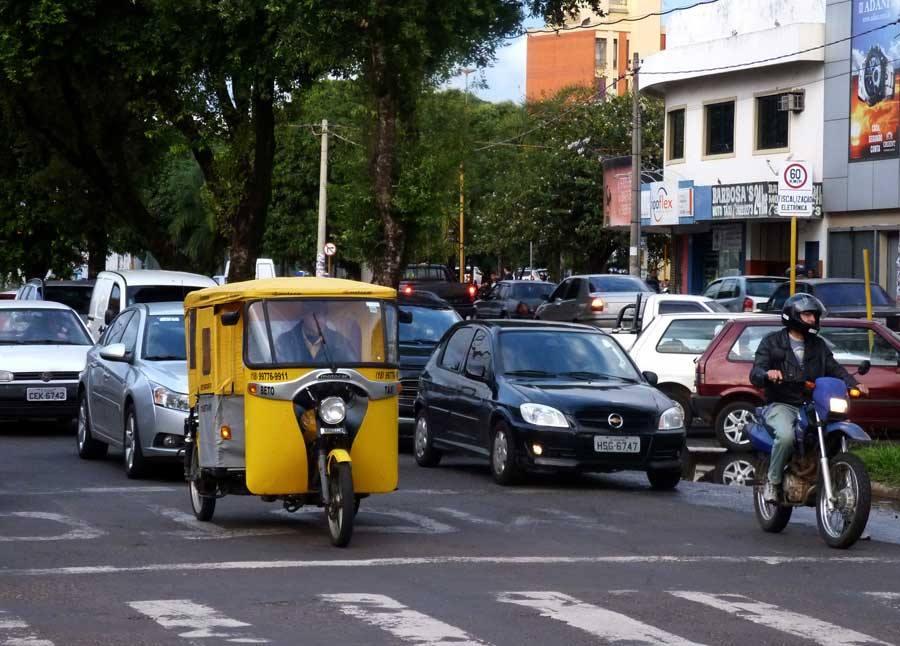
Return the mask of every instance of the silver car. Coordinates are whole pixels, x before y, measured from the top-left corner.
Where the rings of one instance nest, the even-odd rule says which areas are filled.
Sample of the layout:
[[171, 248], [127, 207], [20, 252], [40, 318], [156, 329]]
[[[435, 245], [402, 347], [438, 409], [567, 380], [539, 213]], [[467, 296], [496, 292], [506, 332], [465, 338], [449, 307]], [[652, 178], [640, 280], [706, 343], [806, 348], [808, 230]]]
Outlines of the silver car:
[[147, 473], [151, 461], [177, 458], [184, 443], [184, 422], [188, 413], [187, 376], [183, 303], [173, 302], [134, 305], [124, 310], [110, 323], [95, 346], [88, 352], [84, 371], [80, 376], [77, 445], [79, 457], [90, 459], [104, 457], [110, 445], [123, 450], [125, 474], [132, 479]]
[[597, 274], [572, 276], [560, 283], [544, 304], [540, 305], [535, 312], [535, 318], [542, 320], [574, 322], [588, 324], [603, 328], [613, 328], [616, 324], [619, 312], [623, 307], [635, 303], [638, 292], [645, 296], [654, 292], [642, 279], [630, 276], [614, 274]]

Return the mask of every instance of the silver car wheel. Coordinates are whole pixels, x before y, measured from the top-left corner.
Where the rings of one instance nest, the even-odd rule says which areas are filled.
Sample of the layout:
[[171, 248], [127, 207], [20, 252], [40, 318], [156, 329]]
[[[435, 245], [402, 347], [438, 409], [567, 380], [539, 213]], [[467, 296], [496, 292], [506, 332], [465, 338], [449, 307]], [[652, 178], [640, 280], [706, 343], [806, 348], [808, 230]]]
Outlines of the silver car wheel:
[[506, 433], [502, 430], [497, 430], [492, 455], [493, 466], [496, 473], [501, 475], [506, 470], [508, 457], [508, 442]]
[[134, 465], [134, 456], [135, 452], [134, 445], [134, 429], [135, 427], [133, 415], [129, 415], [126, 420], [124, 439], [125, 462], [129, 470], [133, 469]]
[[723, 484], [731, 486], [746, 486], [752, 483], [755, 477], [755, 468], [749, 461], [743, 460], [736, 460], [727, 464], [723, 470], [722, 475], [722, 480]]
[[85, 399], [82, 397], [79, 407], [77, 426], [77, 440], [79, 449], [84, 450], [85, 443], [87, 438], [86, 403]]
[[427, 448], [428, 436], [427, 422], [423, 414], [417, 420], [414, 439], [414, 447], [416, 456], [421, 459], [424, 455]]
[[750, 410], [740, 409], [729, 413], [725, 419], [723, 425], [723, 431], [726, 437], [732, 442], [737, 445], [745, 445], [749, 443], [749, 439], [744, 431], [747, 424], [751, 423], [756, 420]]

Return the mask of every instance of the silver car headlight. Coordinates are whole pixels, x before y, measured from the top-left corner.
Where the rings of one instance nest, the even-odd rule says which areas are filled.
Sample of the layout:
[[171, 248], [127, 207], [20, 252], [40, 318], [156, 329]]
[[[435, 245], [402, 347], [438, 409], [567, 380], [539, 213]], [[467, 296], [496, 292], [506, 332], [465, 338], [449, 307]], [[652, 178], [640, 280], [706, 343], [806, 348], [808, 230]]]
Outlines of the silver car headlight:
[[679, 429], [684, 427], [684, 416], [680, 407], [672, 407], [663, 412], [659, 419], [658, 430], [672, 430]]
[[533, 425], [563, 428], [570, 426], [562, 412], [552, 407], [540, 404], [530, 403], [520, 404], [520, 411], [524, 420]]
[[13, 373], [9, 371], [0, 370], [0, 382], [6, 382], [13, 381], [14, 377]]
[[346, 413], [346, 405], [343, 399], [335, 396], [336, 397], [329, 397], [324, 399], [319, 406], [319, 414], [323, 422], [330, 425], [337, 425], [344, 421]]
[[829, 401], [829, 408], [830, 412], [840, 414], [844, 414], [847, 412], [849, 404], [847, 399], [841, 398], [832, 397]]
[[154, 404], [165, 408], [188, 412], [190, 407], [188, 395], [172, 391], [160, 385], [153, 386], [153, 398]]

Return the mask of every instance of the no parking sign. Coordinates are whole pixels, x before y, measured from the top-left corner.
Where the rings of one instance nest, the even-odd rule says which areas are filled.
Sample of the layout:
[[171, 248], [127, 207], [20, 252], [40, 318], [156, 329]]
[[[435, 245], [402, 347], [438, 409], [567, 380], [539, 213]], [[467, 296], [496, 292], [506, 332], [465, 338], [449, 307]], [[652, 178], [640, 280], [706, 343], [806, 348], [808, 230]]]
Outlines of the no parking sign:
[[788, 161], [783, 164], [779, 177], [778, 196], [778, 212], [780, 216], [803, 217], [810, 217], [814, 214], [815, 206], [815, 200], [813, 194], [812, 170], [810, 163], [799, 161]]

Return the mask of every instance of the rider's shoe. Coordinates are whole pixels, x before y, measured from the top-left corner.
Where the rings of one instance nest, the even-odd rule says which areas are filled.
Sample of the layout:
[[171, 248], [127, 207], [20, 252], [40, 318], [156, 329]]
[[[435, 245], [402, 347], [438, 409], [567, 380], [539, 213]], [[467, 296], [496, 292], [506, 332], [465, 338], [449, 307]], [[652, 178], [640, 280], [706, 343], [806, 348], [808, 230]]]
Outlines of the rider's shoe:
[[763, 492], [763, 498], [765, 502], [773, 504], [778, 504], [781, 497], [780, 484], [774, 484], [768, 481], [765, 484]]

